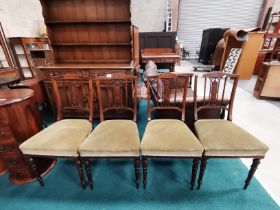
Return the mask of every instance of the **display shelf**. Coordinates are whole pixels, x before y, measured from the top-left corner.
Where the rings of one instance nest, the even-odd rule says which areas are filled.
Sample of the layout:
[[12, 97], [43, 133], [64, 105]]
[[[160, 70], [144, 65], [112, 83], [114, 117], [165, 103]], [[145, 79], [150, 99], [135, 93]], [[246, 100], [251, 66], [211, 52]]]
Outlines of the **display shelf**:
[[132, 21], [128, 20], [89, 20], [91, 21], [87, 20], [59, 20], [57, 21], [45, 21], [46, 26], [47, 25], [58, 24], [98, 24], [115, 23], [113, 24], [118, 23], [129, 23]]
[[131, 43], [52, 43], [52, 46], [130, 46], [133, 44]]
[[[37, 77], [36, 66], [35, 68], [34, 62], [30, 54], [31, 51], [36, 51], [40, 50], [45, 51], [51, 51], [50, 44], [48, 38], [25, 37], [24, 37], [11, 37], [13, 38], [9, 38], [11, 47], [13, 53], [22, 79], [26, 79], [33, 78]], [[44, 49], [47, 48], [49, 49]]]

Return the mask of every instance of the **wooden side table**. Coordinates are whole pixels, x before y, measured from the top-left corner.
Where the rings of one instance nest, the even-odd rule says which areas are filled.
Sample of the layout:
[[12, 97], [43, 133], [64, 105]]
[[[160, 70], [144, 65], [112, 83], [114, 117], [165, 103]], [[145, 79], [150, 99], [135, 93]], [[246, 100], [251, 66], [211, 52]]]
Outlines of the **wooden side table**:
[[[31, 171], [28, 164], [26, 164], [24, 157], [19, 148], [19, 145], [38, 132], [42, 129], [38, 114], [37, 108], [33, 100], [33, 90], [29, 89], [16, 89], [12, 90], [0, 90], [0, 117], [1, 115], [0, 124], [0, 158], [4, 163], [10, 175], [9, 178], [10, 182], [14, 184], [23, 184], [36, 180]], [[56, 160], [45, 158], [36, 158], [36, 162], [40, 173], [43, 176], [49, 172], [54, 167]]]

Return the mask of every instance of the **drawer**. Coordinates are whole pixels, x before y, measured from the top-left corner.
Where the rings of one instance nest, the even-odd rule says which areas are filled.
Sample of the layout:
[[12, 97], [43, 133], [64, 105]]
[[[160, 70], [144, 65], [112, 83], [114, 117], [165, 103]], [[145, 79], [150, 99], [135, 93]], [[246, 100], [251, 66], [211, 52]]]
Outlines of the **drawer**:
[[7, 167], [8, 168], [20, 167], [24, 166], [25, 168], [26, 164], [24, 158], [24, 157], [20, 151], [18, 150], [20, 149], [14, 149], [13, 151], [7, 152], [0, 154], [2, 159]]
[[0, 127], [0, 142], [4, 140], [6, 140], [14, 137], [13, 136], [13, 135], [9, 127], [7, 126], [4, 126]]
[[10, 174], [10, 175], [12, 178], [21, 179], [26, 179], [32, 177], [32, 176], [27, 167], [26, 168], [18, 167], [19, 168], [14, 168], [9, 170]]
[[18, 150], [18, 146], [14, 143], [12, 143], [8, 140], [9, 141], [1, 142], [0, 147], [0, 155], [7, 155], [5, 154], [9, 155], [9, 154], [14, 152]]

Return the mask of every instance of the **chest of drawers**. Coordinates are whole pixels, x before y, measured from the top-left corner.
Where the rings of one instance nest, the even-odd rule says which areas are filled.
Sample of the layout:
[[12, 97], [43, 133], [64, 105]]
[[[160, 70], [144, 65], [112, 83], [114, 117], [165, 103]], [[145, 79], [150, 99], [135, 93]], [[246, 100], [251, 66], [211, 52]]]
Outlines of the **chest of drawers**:
[[[30, 89], [18, 89], [13, 90], [0, 90], [0, 95], [0, 158], [4, 165], [7, 169], [9, 173], [9, 179], [11, 183], [17, 184], [21, 184], [35, 180], [33, 174], [32, 174], [28, 164], [26, 164], [24, 157], [19, 148], [20, 144], [41, 130], [41, 124], [39, 119], [37, 109], [33, 100], [33, 91]], [[43, 176], [45, 174], [54, 166], [55, 161], [51, 159], [36, 158], [36, 161]]]

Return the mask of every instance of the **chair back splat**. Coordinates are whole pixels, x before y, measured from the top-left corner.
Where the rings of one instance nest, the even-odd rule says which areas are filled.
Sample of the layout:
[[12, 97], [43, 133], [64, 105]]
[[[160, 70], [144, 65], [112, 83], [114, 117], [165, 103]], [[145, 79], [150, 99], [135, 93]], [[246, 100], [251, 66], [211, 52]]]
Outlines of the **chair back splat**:
[[92, 122], [93, 118], [94, 89], [93, 88], [93, 79], [86, 78], [81, 76], [77, 74], [70, 73], [59, 76], [52, 77], [52, 81], [54, 93], [54, 97], [57, 111], [57, 121], [62, 120], [65, 115], [69, 115], [77, 113], [82, 113], [88, 115], [89, 122]]
[[[104, 116], [106, 112], [116, 110], [130, 111], [133, 115], [133, 121], [136, 122], [137, 120], [137, 76], [128, 75], [120, 73], [113, 73], [111, 74], [107, 74], [106, 76], [98, 77], [96, 79], [97, 92], [99, 105], [100, 115], [100, 121], [104, 121]], [[107, 98], [107, 102], [106, 104], [104, 98]]]
[[[148, 121], [152, 120], [151, 119], [151, 113], [156, 110], [174, 110], [178, 111], [182, 113], [181, 118], [182, 121], [185, 121], [186, 101], [187, 93], [189, 82], [189, 80], [192, 75], [190, 74], [185, 74], [177, 75], [173, 73], [163, 73], [156, 76], [151, 76], [147, 77], [147, 82], [148, 112]], [[154, 96], [154, 105], [152, 109], [150, 101], [152, 93]]]
[[[199, 93], [202, 95], [198, 96], [198, 75], [195, 76], [194, 93], [194, 111], [195, 121], [199, 120], [199, 112], [206, 109], [211, 110], [221, 110], [220, 118], [224, 118], [225, 111], [228, 112], [227, 116], [227, 120], [232, 121], [232, 111], [234, 99], [238, 81], [239, 76], [235, 74], [230, 74], [222, 72], [213, 72], [202, 75], [204, 85], [203, 86], [203, 90]], [[202, 104], [198, 108], [198, 100]], [[228, 83], [233, 80], [232, 84]]]

